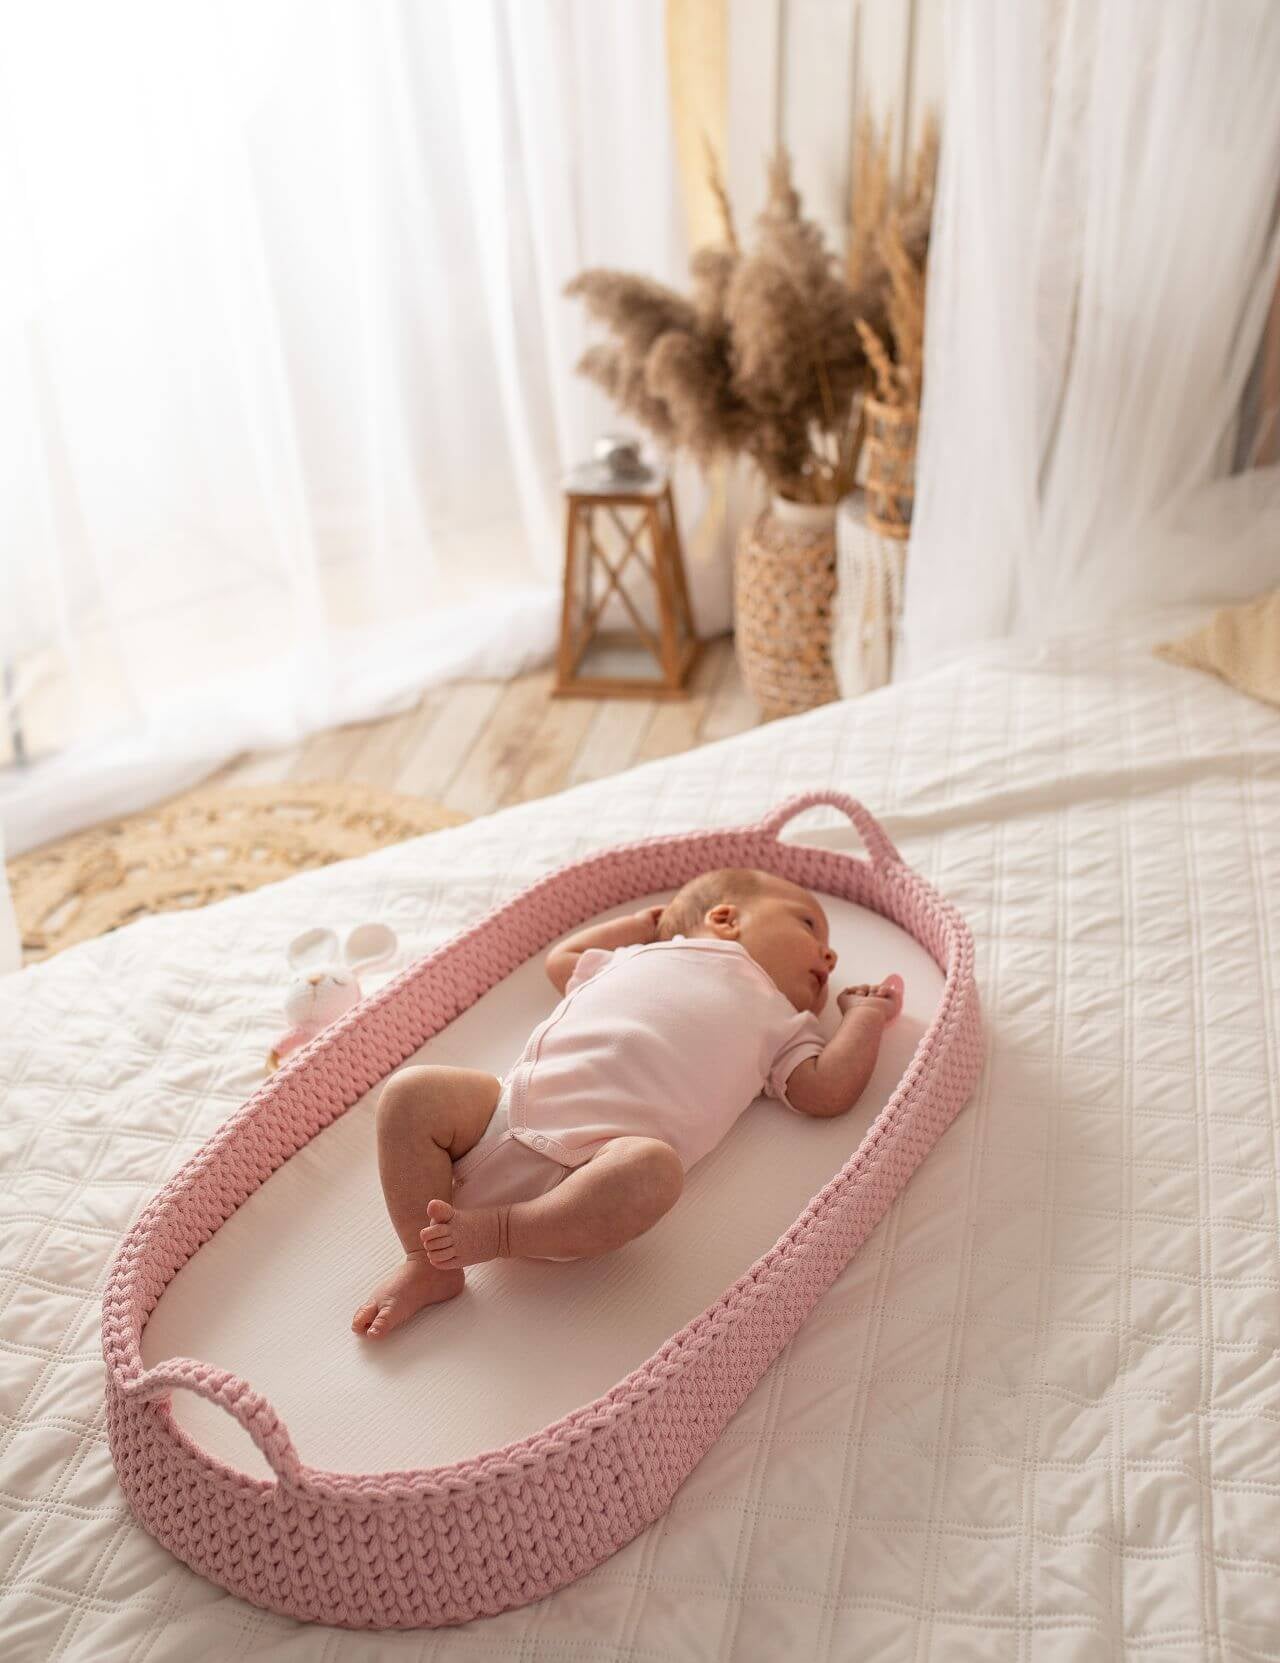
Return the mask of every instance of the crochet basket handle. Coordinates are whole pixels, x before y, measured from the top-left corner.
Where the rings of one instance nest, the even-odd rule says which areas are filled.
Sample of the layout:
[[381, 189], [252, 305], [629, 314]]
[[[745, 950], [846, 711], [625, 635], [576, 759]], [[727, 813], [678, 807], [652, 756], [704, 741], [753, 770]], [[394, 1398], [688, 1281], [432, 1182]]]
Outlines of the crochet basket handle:
[[902, 865], [902, 857], [876, 818], [857, 800], [845, 794], [832, 791], [814, 791], [795, 796], [777, 807], [761, 823], [761, 827], [776, 840], [783, 826], [802, 811], [820, 804], [834, 806], [847, 815], [859, 833], [874, 867], [880, 870], [891, 864]]
[[186, 1389], [221, 1407], [239, 1422], [270, 1465], [278, 1480], [286, 1485], [298, 1481], [302, 1465], [286, 1427], [267, 1400], [240, 1379], [210, 1365], [188, 1358], [171, 1358], [120, 1386], [125, 1395], [145, 1402], [168, 1397], [174, 1389]]

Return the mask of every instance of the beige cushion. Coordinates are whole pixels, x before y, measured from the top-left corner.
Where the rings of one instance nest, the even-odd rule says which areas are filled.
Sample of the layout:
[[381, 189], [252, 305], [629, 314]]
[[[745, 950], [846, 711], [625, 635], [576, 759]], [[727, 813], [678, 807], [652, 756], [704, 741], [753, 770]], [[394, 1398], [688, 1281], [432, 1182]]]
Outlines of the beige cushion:
[[1156, 645], [1155, 653], [1171, 662], [1214, 673], [1242, 692], [1280, 707], [1280, 587], [1246, 602], [1219, 610], [1201, 629], [1180, 640]]

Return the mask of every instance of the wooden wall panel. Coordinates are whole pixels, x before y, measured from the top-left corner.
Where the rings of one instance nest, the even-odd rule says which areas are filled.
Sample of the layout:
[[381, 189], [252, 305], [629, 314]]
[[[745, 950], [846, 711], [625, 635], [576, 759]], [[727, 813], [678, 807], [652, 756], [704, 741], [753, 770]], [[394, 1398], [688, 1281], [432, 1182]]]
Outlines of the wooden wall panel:
[[946, 0], [914, 0], [912, 36], [912, 59], [910, 75], [908, 137], [908, 159], [922, 132], [930, 107], [941, 118], [945, 82]]
[[780, 126], [792, 155], [796, 183], [807, 206], [836, 248], [843, 245], [848, 214], [850, 171], [850, 113], [855, 108], [854, 87], [858, 8], [854, 0], [785, 0], [781, 35]]
[[765, 160], [783, 136], [780, 121], [780, 73], [784, 9], [782, 0], [732, 0], [729, 15], [728, 50], [729, 64], [727, 180], [740, 234], [746, 239], [750, 224], [762, 204], [765, 188]]
[[867, 109], [879, 125], [888, 121], [892, 137], [891, 152], [896, 172], [901, 173], [904, 150], [911, 127], [910, 95], [911, 83], [913, 20], [916, 0], [861, 0], [859, 7], [858, 54], [855, 123]]
[[790, 148], [805, 204], [840, 250], [847, 235], [853, 141], [863, 110], [892, 125], [894, 166], [900, 173], [909, 163], [931, 103], [941, 111], [946, 0], [729, 0], [729, 43], [728, 180], [742, 230], [748, 228], [763, 199], [766, 158], [780, 139]]

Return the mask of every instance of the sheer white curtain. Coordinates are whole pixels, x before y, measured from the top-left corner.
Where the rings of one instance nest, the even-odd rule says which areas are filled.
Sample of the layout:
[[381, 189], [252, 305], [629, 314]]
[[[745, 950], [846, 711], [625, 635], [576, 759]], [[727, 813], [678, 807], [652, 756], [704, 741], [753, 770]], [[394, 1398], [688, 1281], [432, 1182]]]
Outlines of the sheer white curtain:
[[1276, 384], [1259, 375], [1259, 350], [1280, 271], [1280, 8], [1266, 0], [1127, 0], [1119, 5], [1096, 0], [952, 0], [947, 13], [946, 119], [931, 251], [917, 496], [895, 680], [931, 667], [994, 637], [1040, 638], [1185, 604], [1238, 601], [1280, 581], [1280, 468], [1255, 464], [1275, 455]]
[[554, 640], [560, 551], [559, 477], [609, 421], [608, 407], [572, 370], [584, 342], [581, 309], [561, 297], [562, 284], [584, 264], [615, 264], [679, 282], [686, 266], [669, 129], [661, 0], [379, 0], [263, 0], [229, 6], [220, 0], [47, 0], [0, 10], [0, 801], [10, 853], [182, 788], [243, 748], [289, 744], [315, 728], [400, 708], [425, 685], [455, 673], [502, 674], [545, 656]]

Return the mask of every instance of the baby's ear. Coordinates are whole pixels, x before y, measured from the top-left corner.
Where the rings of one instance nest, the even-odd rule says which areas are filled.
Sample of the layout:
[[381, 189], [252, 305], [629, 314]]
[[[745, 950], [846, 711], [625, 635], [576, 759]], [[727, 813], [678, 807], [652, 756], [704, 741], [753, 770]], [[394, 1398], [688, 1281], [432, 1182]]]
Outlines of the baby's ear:
[[707, 911], [704, 917], [704, 925], [715, 934], [723, 938], [730, 939], [736, 938], [739, 932], [739, 923], [738, 908], [731, 902], [722, 902]]

